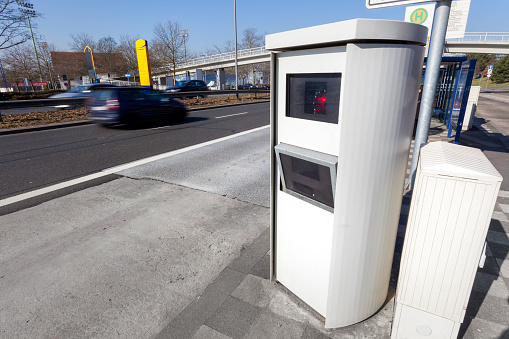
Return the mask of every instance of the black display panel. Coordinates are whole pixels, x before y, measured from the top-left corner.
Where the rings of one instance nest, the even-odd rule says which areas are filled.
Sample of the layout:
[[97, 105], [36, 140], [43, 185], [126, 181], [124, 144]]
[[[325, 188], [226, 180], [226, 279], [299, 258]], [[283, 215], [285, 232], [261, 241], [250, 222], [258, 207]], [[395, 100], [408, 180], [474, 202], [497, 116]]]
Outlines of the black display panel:
[[288, 155], [281, 153], [279, 155], [285, 183], [286, 189], [311, 199], [319, 202], [332, 208], [334, 207], [334, 201], [332, 189], [331, 174], [331, 168], [326, 166]]
[[339, 113], [341, 78], [341, 73], [315, 73], [311, 74], [287, 74], [287, 93], [286, 116], [296, 118], [333, 123], [338, 123]]

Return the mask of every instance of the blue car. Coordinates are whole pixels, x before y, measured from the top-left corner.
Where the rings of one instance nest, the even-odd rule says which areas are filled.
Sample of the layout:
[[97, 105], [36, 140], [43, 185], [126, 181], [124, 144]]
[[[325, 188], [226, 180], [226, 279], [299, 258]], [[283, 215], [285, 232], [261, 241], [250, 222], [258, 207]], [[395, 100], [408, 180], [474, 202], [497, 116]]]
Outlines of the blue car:
[[111, 87], [94, 91], [91, 96], [86, 101], [86, 105], [90, 114], [89, 118], [93, 121], [102, 125], [108, 126], [121, 124], [129, 127], [133, 127], [142, 122], [158, 120], [177, 120], [185, 118], [187, 114], [186, 106], [181, 102], [171, 98], [152, 89], [136, 87]]

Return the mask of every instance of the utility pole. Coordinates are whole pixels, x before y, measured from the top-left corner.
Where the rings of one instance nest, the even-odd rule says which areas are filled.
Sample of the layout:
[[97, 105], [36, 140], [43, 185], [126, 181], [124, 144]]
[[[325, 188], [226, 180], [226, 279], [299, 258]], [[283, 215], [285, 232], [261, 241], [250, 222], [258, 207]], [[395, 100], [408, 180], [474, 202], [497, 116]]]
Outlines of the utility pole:
[[[189, 34], [188, 33], [188, 29], [184, 29], [180, 31], [179, 36], [183, 38], [184, 48], [184, 63], [187, 62], [187, 57], [186, 42], [186, 38], [187, 38]], [[186, 80], [188, 80], [188, 76], [186, 71]]]
[[[235, 90], [238, 91], [238, 56], [237, 51], [238, 51], [237, 46], [237, 28], [236, 9], [236, 0], [234, 0], [234, 24], [235, 44]], [[238, 92], [236, 94], [237, 100], [238, 98]]]
[[452, 0], [437, 1], [435, 12], [429, 51], [426, 65], [426, 69], [421, 102], [413, 152], [410, 171], [409, 180], [407, 187], [409, 189], [413, 189], [420, 150], [421, 147], [427, 142], [431, 120], [434, 100], [437, 85], [440, 71], [440, 67], [445, 41]]
[[25, 14], [27, 18], [28, 23], [31, 36], [33, 44], [34, 51], [37, 63], [39, 75], [39, 79], [41, 83], [42, 81], [42, 74], [39, 61], [37, 50], [33, 33], [30, 20], [30, 16], [34, 16], [37, 14], [36, 13], [33, 9], [33, 4], [32, 4], [28, 2], [22, 2], [18, 0], [15, 1], [17, 2], [20, 9], [21, 13]]

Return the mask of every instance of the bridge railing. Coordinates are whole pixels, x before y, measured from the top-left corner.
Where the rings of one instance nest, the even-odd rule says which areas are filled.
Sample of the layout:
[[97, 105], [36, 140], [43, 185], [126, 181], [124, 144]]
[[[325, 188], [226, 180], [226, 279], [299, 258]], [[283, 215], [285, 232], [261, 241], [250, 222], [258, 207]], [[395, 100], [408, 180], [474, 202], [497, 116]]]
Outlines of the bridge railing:
[[464, 38], [447, 39], [447, 41], [458, 41], [487, 42], [509, 42], [509, 32], [466, 32]]
[[[184, 68], [192, 66], [197, 65], [212, 63], [221, 61], [226, 60], [235, 59], [235, 51], [223, 53], [213, 55], [203, 56], [196, 58], [191, 59], [184, 63], [178, 66], [180, 68]], [[237, 50], [237, 57], [239, 58], [253, 55], [257, 55], [269, 53], [263, 46], [261, 47], [257, 47], [249, 49]]]

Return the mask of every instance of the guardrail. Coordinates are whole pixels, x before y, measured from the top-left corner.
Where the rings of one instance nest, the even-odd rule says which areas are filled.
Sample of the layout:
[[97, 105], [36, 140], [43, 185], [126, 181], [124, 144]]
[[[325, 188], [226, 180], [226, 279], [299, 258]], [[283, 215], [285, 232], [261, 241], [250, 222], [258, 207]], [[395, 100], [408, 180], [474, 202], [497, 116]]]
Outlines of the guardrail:
[[[70, 98], [48, 99], [17, 100], [4, 101], [0, 101], [0, 109], [2, 110], [20, 108], [42, 107], [64, 105], [68, 105], [83, 106], [86, 99], [84, 96], [79, 98]], [[254, 94], [256, 99], [256, 93], [270, 93], [270, 91], [265, 89], [254, 89], [250, 90], [219, 90], [183, 92], [161, 93], [172, 98], [197, 97], [204, 97], [210, 95], [226, 95], [249, 94]], [[2, 114], [0, 110], [0, 121], [2, 121]]]
[[37, 107], [54, 106], [67, 104], [70, 105], [83, 105], [85, 99], [87, 99], [83, 97], [78, 98], [70, 98], [48, 99], [42, 99], [20, 100], [0, 101], [0, 109], [7, 109], [22, 108]]
[[466, 32], [463, 38], [446, 39], [449, 41], [456, 41], [477, 42], [509, 42], [509, 32]]

